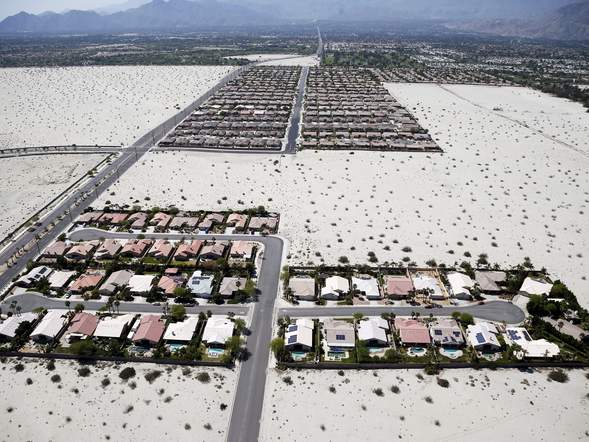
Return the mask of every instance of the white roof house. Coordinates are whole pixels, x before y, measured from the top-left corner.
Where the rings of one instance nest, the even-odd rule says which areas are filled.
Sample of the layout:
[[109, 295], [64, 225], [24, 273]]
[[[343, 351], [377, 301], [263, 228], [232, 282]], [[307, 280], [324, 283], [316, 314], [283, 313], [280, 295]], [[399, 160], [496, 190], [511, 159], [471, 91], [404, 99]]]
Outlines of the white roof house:
[[65, 311], [61, 310], [49, 310], [34, 330], [30, 336], [30, 338], [36, 341], [49, 341], [55, 339], [65, 328], [68, 324], [68, 320]]
[[70, 280], [77, 273], [74, 271], [54, 271], [49, 278], [50, 287], [53, 289], [57, 289], [64, 288]]
[[128, 287], [131, 293], [146, 293], [150, 291], [154, 279], [154, 275], [133, 275], [128, 282]]
[[413, 285], [417, 291], [423, 290], [427, 290], [429, 294], [431, 299], [441, 299], [445, 298], [443, 291], [438, 283], [437, 279], [432, 276], [425, 274], [417, 273], [412, 275]]
[[214, 280], [214, 275], [203, 275], [202, 271], [198, 270], [192, 274], [186, 285], [186, 288], [190, 289], [192, 294], [198, 297], [208, 298], [212, 296]]
[[124, 315], [105, 317], [99, 321], [93, 336], [101, 338], [120, 338], [125, 333], [127, 328], [132, 322], [135, 317], [133, 314], [124, 314]]
[[519, 291], [531, 295], [548, 295], [554, 285], [542, 279], [529, 277], [526, 277]]
[[212, 315], [207, 321], [206, 325], [203, 332], [202, 341], [209, 345], [215, 344], [218, 345], [224, 345], [228, 339], [232, 337], [234, 328], [234, 322], [222, 315]]
[[505, 336], [506, 340], [510, 345], [517, 344], [523, 349], [523, 358], [552, 358], [560, 353], [560, 349], [557, 345], [546, 340], [545, 339], [533, 340], [526, 329], [521, 327], [511, 327], [506, 329]]
[[17, 280], [16, 284], [21, 286], [28, 287], [38, 282], [45, 277], [49, 277], [53, 271], [52, 269], [46, 266], [40, 266], [32, 269], [26, 274]]
[[35, 321], [39, 315], [31, 312], [27, 312], [19, 315], [14, 315], [8, 318], [1, 323], [0, 324], [0, 335], [11, 339], [15, 337], [16, 330], [21, 323], [26, 321], [31, 322]]
[[163, 337], [165, 341], [174, 341], [187, 342], [191, 340], [195, 332], [197, 326], [198, 320], [198, 316], [189, 316], [183, 321], [169, 324], [165, 332]]
[[325, 285], [321, 290], [321, 297], [326, 298], [332, 298], [339, 299], [339, 297], [348, 293], [350, 289], [349, 283], [347, 279], [340, 276], [333, 276], [326, 278]]
[[450, 272], [446, 275], [450, 286], [451, 290], [454, 297], [460, 299], [470, 299], [472, 296], [470, 289], [474, 288], [475, 282], [467, 275], [462, 273], [456, 272]]
[[307, 350], [311, 350], [313, 346], [313, 339], [314, 323], [311, 319], [297, 319], [294, 324], [290, 324], [287, 328], [285, 334], [285, 348], [290, 349], [297, 348], [302, 348]]
[[359, 321], [357, 330], [358, 332], [358, 339], [373, 344], [381, 344], [385, 345], [388, 344], [387, 332], [389, 329], [389, 324], [385, 319], [378, 317], [373, 317]]
[[497, 337], [498, 332], [494, 324], [487, 322], [480, 322], [473, 325], [469, 325], [467, 328], [467, 338], [469, 343], [477, 350], [481, 350], [485, 349], [492, 350], [498, 350], [501, 346]]
[[355, 287], [356, 290], [364, 294], [367, 298], [372, 299], [378, 299], [382, 297], [380, 292], [378, 283], [376, 279], [372, 277], [358, 278], [360, 277], [352, 277], [352, 287]]

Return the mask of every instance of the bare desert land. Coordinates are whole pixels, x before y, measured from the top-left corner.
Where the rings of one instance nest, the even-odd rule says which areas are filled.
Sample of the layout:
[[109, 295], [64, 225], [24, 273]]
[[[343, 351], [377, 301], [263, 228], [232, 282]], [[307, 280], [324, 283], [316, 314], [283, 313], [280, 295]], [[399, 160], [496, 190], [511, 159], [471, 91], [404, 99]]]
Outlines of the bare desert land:
[[[435, 85], [395, 84], [387, 87], [419, 120], [446, 153], [426, 154], [365, 152], [303, 151], [293, 156], [278, 156], [165, 152], [151, 152], [98, 200], [97, 207], [109, 200], [114, 203], [188, 207], [193, 200], [195, 206], [214, 210], [262, 205], [281, 214], [281, 234], [290, 240], [289, 262], [293, 264], [312, 262], [336, 263], [342, 255], [354, 262], [367, 261], [367, 253], [373, 250], [380, 262], [399, 261], [406, 256], [420, 265], [431, 258], [449, 264], [487, 253], [490, 261], [508, 265], [520, 264], [527, 255], [539, 267], [545, 266], [554, 276], [563, 278], [578, 295], [580, 302], [587, 307], [587, 270], [583, 258], [589, 255], [589, 243], [586, 228], [589, 223], [589, 158], [581, 151], [562, 144], [478, 105], [474, 105]], [[507, 109], [517, 109], [522, 95], [505, 93], [498, 102]], [[468, 86], [470, 100], [475, 102], [479, 89], [483, 97], [489, 94], [488, 86]], [[555, 115], [554, 127], [566, 125], [569, 118]], [[587, 136], [577, 131], [578, 146], [587, 145]], [[568, 112], [570, 103], [559, 99]], [[541, 95], [550, 104], [555, 98]], [[571, 124], [571, 135], [580, 123]]]
[[229, 66], [122, 66], [116, 67], [21, 68], [0, 69], [0, 82], [3, 86], [0, 90], [0, 108], [5, 116], [0, 123], [0, 147], [4, 148], [25, 146], [85, 144], [116, 145], [127, 145], [189, 104], [210, 88], [234, 68]]
[[[55, 367], [51, 369], [48, 361], [6, 359], [0, 364], [2, 389], [4, 393], [0, 399], [3, 414], [3, 440], [69, 440], [73, 434], [80, 435], [87, 441], [115, 440], [151, 441], [156, 433], [161, 439], [223, 441], [230, 415], [236, 379], [236, 373], [228, 369], [186, 368], [151, 364], [133, 365], [136, 374], [125, 381], [119, 377], [124, 368], [132, 366], [101, 363], [85, 366], [73, 361], [55, 361]], [[198, 381], [200, 373], [207, 373], [210, 380]], [[150, 383], [144, 376], [155, 373], [155, 378]], [[89, 369], [87, 373], [80, 370]]]
[[[392, 440], [433, 440], [440, 441], [487, 440], [585, 440], [589, 431], [589, 413], [586, 408], [589, 401], [589, 381], [583, 371], [568, 371], [570, 380], [566, 385], [547, 380], [547, 371], [522, 372], [517, 370], [447, 370], [437, 376], [428, 376], [417, 370], [341, 371], [285, 371], [271, 370], [266, 388], [260, 441], [292, 440], [369, 441]], [[448, 387], [439, 386], [437, 378], [449, 381]]]
[[3, 215], [0, 221], [0, 238], [3, 238], [10, 232], [95, 167], [104, 159], [106, 155], [94, 154], [62, 154], [56, 155], [17, 157], [0, 159], [0, 165], [2, 172], [0, 179], [0, 210]]

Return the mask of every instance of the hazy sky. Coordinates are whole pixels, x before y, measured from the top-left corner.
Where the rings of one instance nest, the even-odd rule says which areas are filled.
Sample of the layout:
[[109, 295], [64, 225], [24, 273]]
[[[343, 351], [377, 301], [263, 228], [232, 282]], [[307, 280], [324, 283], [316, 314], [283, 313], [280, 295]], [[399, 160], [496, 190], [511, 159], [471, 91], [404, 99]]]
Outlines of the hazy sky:
[[23, 10], [27, 12], [36, 13], [47, 11], [53, 11], [60, 12], [69, 9], [91, 9], [114, 4], [123, 3], [127, 0], [0, 0], [0, 18], [15, 14]]

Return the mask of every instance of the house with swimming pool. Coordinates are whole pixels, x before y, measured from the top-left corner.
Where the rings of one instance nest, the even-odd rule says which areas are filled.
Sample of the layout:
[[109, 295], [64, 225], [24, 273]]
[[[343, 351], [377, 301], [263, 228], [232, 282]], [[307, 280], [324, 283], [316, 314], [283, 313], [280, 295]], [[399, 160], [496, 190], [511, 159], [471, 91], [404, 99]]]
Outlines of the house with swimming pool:
[[430, 334], [432, 342], [436, 345], [443, 347], [450, 347], [455, 348], [464, 346], [465, 341], [461, 329], [456, 320], [449, 318], [437, 318], [434, 322], [430, 323]]
[[327, 360], [335, 360], [344, 359], [349, 356], [349, 351], [355, 347], [355, 332], [353, 324], [347, 321], [330, 319], [323, 320], [324, 349], [325, 355]]
[[294, 324], [289, 324], [285, 332], [285, 347], [289, 352], [299, 353], [312, 351], [313, 347], [313, 340], [314, 322], [310, 319], [301, 318], [296, 320]]
[[426, 347], [430, 345], [431, 340], [429, 330], [425, 324], [417, 319], [397, 317], [394, 322], [394, 330], [398, 334], [400, 341], [403, 346], [407, 346]]
[[388, 321], [380, 317], [372, 317], [359, 321], [357, 325], [358, 339], [366, 344], [370, 348], [374, 347], [377, 348], [385, 347], [389, 345], [388, 332], [389, 334], [389, 326]]

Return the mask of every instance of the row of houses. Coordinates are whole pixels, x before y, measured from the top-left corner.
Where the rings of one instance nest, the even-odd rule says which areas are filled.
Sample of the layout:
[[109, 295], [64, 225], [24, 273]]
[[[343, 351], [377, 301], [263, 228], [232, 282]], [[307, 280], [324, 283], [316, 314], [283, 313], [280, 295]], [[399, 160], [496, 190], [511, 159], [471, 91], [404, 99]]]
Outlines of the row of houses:
[[[451, 298], [462, 300], [471, 300], [479, 293], [498, 295], [506, 291], [505, 284], [507, 277], [507, 273], [503, 271], [496, 271], [476, 270], [474, 280], [467, 274], [455, 271], [443, 273], [448, 284], [444, 284], [439, 269], [422, 269], [416, 270], [408, 269], [404, 274], [386, 275], [379, 278], [365, 274], [360, 274], [350, 277], [339, 275], [326, 275], [317, 279], [307, 276], [291, 276], [286, 285], [287, 295], [299, 300], [314, 301], [318, 299], [333, 300], [340, 300], [351, 294], [356, 294], [371, 300], [379, 300], [385, 298], [397, 300], [407, 299], [419, 294], [431, 301], [439, 301]], [[525, 279], [519, 291], [523, 294], [549, 294], [553, 284], [545, 278], [529, 276]]]
[[282, 148], [293, 105], [300, 72], [300, 67], [265, 67], [257, 66], [244, 72], [233, 80], [227, 83], [176, 127], [174, 131], [158, 144], [162, 147], [187, 147], [221, 149], [261, 149], [278, 150]]
[[[251, 261], [254, 257], [257, 247], [257, 242], [240, 240], [232, 241], [195, 240], [189, 241], [170, 241], [163, 239], [129, 239], [125, 240], [113, 239], [107, 239], [103, 241], [95, 240], [78, 242], [62, 241], [57, 241], [50, 245], [41, 253], [39, 262], [49, 264], [60, 258], [70, 262], [106, 261], [118, 258], [134, 260], [150, 259], [165, 263], [169, 261], [184, 262], [190, 262], [194, 264], [198, 261], [214, 261], [226, 257], [229, 261], [242, 262]], [[25, 286], [28, 280], [35, 281], [45, 276], [40, 268], [37, 273], [24, 276], [20, 282]]]
[[[489, 322], [480, 322], [468, 326], [465, 331], [458, 322], [451, 318], [438, 318], [427, 321], [412, 317], [396, 317], [392, 322], [381, 317], [369, 317], [356, 321], [329, 318], [318, 321], [323, 339], [320, 344], [327, 360], [340, 360], [348, 357], [350, 351], [356, 348], [358, 342], [364, 343], [372, 355], [383, 355], [385, 350], [400, 345], [409, 349], [408, 354], [416, 356], [424, 355], [429, 347], [433, 346], [440, 349], [441, 353], [452, 351], [469, 346], [481, 354], [488, 354], [502, 351], [502, 346], [499, 336], [501, 334], [506, 345], [517, 345], [520, 353], [517, 357], [536, 358], [551, 358], [557, 356], [560, 352], [559, 346], [543, 339], [534, 340], [524, 327], [502, 327]], [[304, 353], [314, 351], [315, 322], [311, 319], [301, 318], [288, 325], [285, 331], [285, 348], [301, 359], [305, 357]]]
[[152, 213], [144, 212], [129, 212], [117, 211], [113, 212], [93, 211], [88, 211], [79, 216], [74, 224], [87, 227], [110, 228], [126, 228], [132, 230], [144, 230], [151, 229], [157, 232], [175, 232], [207, 234], [215, 231], [219, 233], [262, 233], [269, 234], [277, 232], [279, 218], [278, 214], [272, 214], [261, 216], [235, 212], [230, 213], [218, 212], [209, 212], [202, 214], [191, 212], [181, 212], [174, 214], [163, 212]]
[[406, 109], [391, 96], [371, 70], [333, 67], [311, 67], [307, 81], [303, 125], [300, 143], [302, 148], [323, 149], [343, 149], [440, 151], [439, 147]]
[[200, 270], [195, 270], [190, 274], [185, 273], [178, 268], [166, 268], [162, 275], [156, 274], [137, 274], [132, 270], [127, 269], [115, 271], [107, 275], [106, 270], [90, 268], [80, 274], [76, 271], [64, 270], [54, 270], [45, 266], [40, 266], [34, 268], [16, 282], [16, 286], [32, 288], [38, 287], [40, 280], [46, 278], [49, 291], [64, 291], [71, 295], [82, 295], [89, 292], [94, 292], [102, 296], [112, 296], [124, 291], [131, 296], [145, 296], [150, 292], [155, 291], [170, 298], [176, 297], [176, 289], [185, 288], [195, 297], [210, 299], [216, 294], [223, 298], [230, 298], [245, 288], [248, 278], [236, 276], [224, 276], [220, 278], [213, 273]]
[[477, 84], [500, 85], [508, 85], [511, 83], [506, 80], [483, 71], [479, 69], [470, 69], [462, 63], [459, 68], [448, 66], [437, 67], [431, 66], [425, 66], [417, 68], [402, 68], [372, 69], [378, 79], [382, 82], [415, 83], [433, 83], [456, 84]]
[[[37, 313], [26, 313], [11, 316], [0, 323], [0, 338], [7, 340], [15, 338], [17, 327], [25, 321], [36, 324], [29, 337], [33, 342], [41, 344], [49, 344], [61, 342], [65, 346], [79, 340], [90, 339], [125, 339], [140, 347], [155, 347], [162, 341], [166, 344], [186, 344], [194, 338], [199, 320], [198, 316], [187, 316], [182, 321], [174, 322], [166, 321], [162, 315], [156, 314], [127, 314], [99, 316], [93, 313], [83, 312], [74, 313], [63, 310], [50, 310], [40, 319]], [[235, 327], [234, 322], [225, 316], [213, 315], [207, 319], [202, 336], [202, 343], [208, 347], [223, 348], [227, 340], [233, 335]]]

